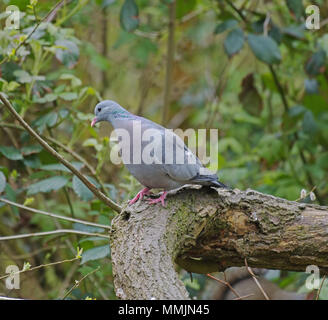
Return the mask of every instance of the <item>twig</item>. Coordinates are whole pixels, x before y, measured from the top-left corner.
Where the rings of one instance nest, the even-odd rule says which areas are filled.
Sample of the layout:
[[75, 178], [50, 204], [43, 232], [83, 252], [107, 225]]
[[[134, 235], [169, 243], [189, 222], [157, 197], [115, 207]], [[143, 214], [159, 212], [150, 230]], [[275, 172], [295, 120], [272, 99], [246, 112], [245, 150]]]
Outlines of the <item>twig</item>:
[[[89, 170], [91, 174], [97, 181], [100, 185], [101, 189], [104, 193], [107, 193], [106, 189], [103, 182], [99, 176], [97, 175], [96, 171], [88, 161], [77, 153], [59, 141], [57, 140], [52, 137], [46, 136], [40, 134], [40, 137], [48, 141], [62, 149], [69, 154], [74, 158], [79, 161], [83, 163], [88, 170]], [[23, 127], [15, 124], [10, 123], [0, 122], [0, 127], [7, 128], [11, 128], [23, 131], [25, 130]]]
[[70, 0], [65, 0], [61, 1], [57, 6], [56, 4], [56, 9], [55, 7], [49, 15], [48, 13], [48, 17], [44, 20], [47, 22], [51, 22], [55, 17], [58, 11], [66, 4], [66, 5], [70, 3], [72, 1]]
[[107, 229], [111, 229], [111, 227], [106, 225], [99, 224], [87, 221], [77, 219], [64, 216], [36, 209], [19, 204], [3, 198], [0, 198], [0, 201], [26, 210], [32, 212], [41, 214], [55, 218], [82, 224]]
[[252, 277], [254, 281], [264, 296], [266, 300], [270, 300], [270, 299], [266, 293], [257, 279], [251, 268], [249, 267], [247, 263], [247, 259], [245, 257], [245, 265], [247, 270]]
[[263, 26], [263, 33], [266, 37], [268, 34], [268, 29], [271, 17], [270, 18], [270, 14], [271, 13], [267, 12], [265, 20]]
[[43, 139], [32, 129], [16, 111], [11, 104], [5, 97], [3, 93], [0, 92], [0, 99], [8, 110], [33, 137], [52, 155], [56, 158], [81, 180], [85, 185], [95, 196], [106, 204], [115, 211], [119, 213], [121, 211], [121, 207], [109, 198], [104, 194], [81, 173], [73, 165], [57, 152]]
[[174, 60], [175, 43], [174, 42], [175, 27], [176, 9], [176, 1], [174, 0], [169, 4], [169, 32], [167, 44], [166, 70], [165, 82], [164, 97], [164, 102], [162, 116], [162, 124], [166, 124], [168, 115], [168, 111], [170, 104], [170, 100], [172, 80], [172, 75]]
[[[48, 141], [62, 149], [69, 154], [74, 158], [79, 161], [83, 163], [88, 170], [89, 170], [91, 174], [97, 181], [100, 185], [103, 192], [106, 193], [106, 189], [103, 182], [99, 176], [97, 175], [96, 171], [89, 162], [77, 153], [69, 148], [65, 145], [52, 137], [46, 136], [40, 134], [40, 137]], [[4, 127], [11, 128], [23, 131], [25, 130], [24, 128], [18, 125], [9, 123], [1, 122], [0, 123], [0, 127]]]
[[99, 270], [100, 266], [97, 267], [97, 268], [91, 271], [80, 279], [81, 280], [76, 280], [74, 286], [72, 286], [72, 288], [66, 293], [62, 299], [64, 300], [74, 289], [80, 285], [80, 284], [85, 278]]
[[301, 200], [305, 198], [311, 194], [312, 191], [313, 193], [316, 188], [316, 186], [314, 186], [311, 190], [310, 192], [306, 193], [307, 194], [303, 197], [300, 197], [293, 201], [295, 201], [296, 202]]
[[228, 281], [226, 281], [219, 279], [215, 277], [210, 274], [207, 274], [207, 278], [208, 277], [228, 287], [235, 295], [238, 299], [242, 299], [242, 298], [237, 292], [230, 284]]
[[[289, 109], [289, 105], [287, 99], [285, 95], [284, 90], [272, 65], [269, 66], [269, 67], [275, 83], [277, 87], [283, 103], [285, 111], [285, 113], [288, 113]], [[309, 184], [312, 188], [315, 184], [309, 172], [305, 169], [305, 173], [308, 184]], [[302, 150], [299, 150], [299, 154], [302, 161], [305, 166], [307, 162], [307, 161], [304, 154]], [[317, 190], [313, 190], [320, 205], [321, 203], [321, 206], [323, 202], [321, 197]], [[299, 138], [298, 131], [293, 134], [295, 140], [296, 142]]]
[[226, 1], [229, 5], [240, 17], [246, 24], [247, 22], [247, 20], [245, 16], [240, 9], [237, 8], [230, 0], [226, 0]]
[[316, 296], [316, 300], [318, 300], [320, 295], [321, 290], [323, 286], [323, 284], [326, 278], [326, 275], [324, 275], [319, 289]]
[[320, 28], [323, 28], [327, 23], [328, 25], [328, 18], [327, 18], [323, 20], [322, 21], [320, 24]]
[[[57, 10], [58, 10], [58, 6], [60, 9], [60, 7], [65, 1], [66, 0], [61, 0], [63, 1], [58, 2], [49, 12], [47, 15], [40, 20], [39, 20], [35, 26], [32, 30], [26, 37], [22, 42], [20, 42], [14, 50], [14, 54], [16, 54], [19, 49], [25, 44], [27, 40], [31, 37], [41, 24], [42, 22], [46, 21], [51, 14]], [[0, 65], [7, 61], [8, 60], [8, 56], [7, 55], [0, 63]]]
[[277, 75], [275, 70], [272, 65], [269, 65], [270, 71], [272, 75], [277, 88], [281, 97], [284, 107], [286, 114], [289, 110], [289, 106], [283, 89], [281, 84], [280, 83]]
[[29, 268], [25, 270], [24, 269], [4, 276], [1, 276], [0, 279], [1, 280], [14, 275], [24, 273], [29, 271], [33, 271], [44, 267], [52, 266], [68, 262], [71, 262], [80, 259], [80, 257], [75, 257], [75, 258], [63, 260], [64, 261], [59, 261], [47, 264], [44, 264], [40, 265], [30, 268]]
[[80, 265], [79, 261], [76, 261], [70, 268], [68, 272], [65, 276], [65, 278], [60, 285], [58, 289], [58, 300], [64, 294], [67, 288], [70, 285], [72, 277], [73, 277], [76, 271], [80, 266]]
[[11, 240], [24, 238], [33, 237], [50, 235], [64, 233], [68, 233], [85, 235], [90, 236], [95, 236], [109, 239], [109, 236], [97, 233], [91, 233], [77, 230], [69, 229], [57, 229], [59, 230], [47, 231], [45, 232], [31, 233], [19, 235], [10, 236], [0, 237], [0, 241]]
[[249, 294], [236, 298], [232, 299], [235, 300], [241, 300], [247, 298], [251, 296], [255, 296], [254, 295], [252, 292], [251, 294]]

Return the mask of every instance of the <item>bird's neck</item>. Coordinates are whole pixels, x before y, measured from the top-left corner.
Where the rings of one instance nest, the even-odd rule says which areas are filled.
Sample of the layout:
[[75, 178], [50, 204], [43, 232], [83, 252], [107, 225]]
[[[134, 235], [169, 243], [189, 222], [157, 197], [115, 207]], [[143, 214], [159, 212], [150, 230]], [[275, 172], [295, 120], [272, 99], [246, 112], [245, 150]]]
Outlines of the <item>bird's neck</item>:
[[137, 117], [126, 110], [122, 108], [123, 109], [116, 110], [113, 112], [111, 114], [108, 118], [108, 120], [113, 126], [114, 127], [121, 127], [121, 124], [126, 121], [133, 120]]

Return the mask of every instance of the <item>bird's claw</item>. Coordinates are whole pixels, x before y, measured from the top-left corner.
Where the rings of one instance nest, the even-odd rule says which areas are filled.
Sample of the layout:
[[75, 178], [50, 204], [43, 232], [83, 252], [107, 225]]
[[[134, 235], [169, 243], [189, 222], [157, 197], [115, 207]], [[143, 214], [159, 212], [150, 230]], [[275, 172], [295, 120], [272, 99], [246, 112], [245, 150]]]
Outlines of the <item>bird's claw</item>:
[[150, 190], [149, 188], [145, 188], [143, 189], [137, 193], [137, 194], [134, 198], [129, 201], [129, 205], [133, 204], [139, 200], [139, 199], [141, 200], [142, 199], [144, 195], [146, 195], [150, 193], [149, 190]]
[[166, 190], [161, 196], [155, 199], [149, 199], [148, 202], [150, 204], [155, 204], [161, 202], [162, 206], [165, 207], [166, 207], [165, 203], [165, 199], [167, 194]]

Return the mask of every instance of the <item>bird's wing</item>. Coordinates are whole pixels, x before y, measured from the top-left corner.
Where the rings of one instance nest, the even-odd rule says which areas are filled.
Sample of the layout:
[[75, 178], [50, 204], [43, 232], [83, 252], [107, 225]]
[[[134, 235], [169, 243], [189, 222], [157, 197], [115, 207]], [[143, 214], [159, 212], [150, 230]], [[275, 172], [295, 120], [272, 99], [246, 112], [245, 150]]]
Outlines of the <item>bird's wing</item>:
[[190, 181], [199, 174], [200, 169], [202, 165], [200, 161], [194, 154], [184, 143], [181, 138], [171, 131], [168, 133], [166, 133], [166, 139], [169, 139], [169, 145], [173, 139], [172, 149], [166, 148], [165, 152], [172, 152], [173, 156], [173, 161], [171, 162], [165, 161], [163, 165], [163, 169], [167, 175], [168, 175], [174, 180], [187, 183], [189, 181]]
[[184, 143], [182, 139], [171, 130], [167, 129], [152, 121], [141, 117], [136, 117], [136, 120], [141, 120], [143, 139], [147, 130], [151, 138], [147, 141], [142, 141], [142, 154], [147, 155], [151, 149], [151, 158], [153, 158], [158, 165], [157, 167], [173, 180], [186, 183], [199, 175], [200, 170], [203, 166], [199, 159], [194, 154]]

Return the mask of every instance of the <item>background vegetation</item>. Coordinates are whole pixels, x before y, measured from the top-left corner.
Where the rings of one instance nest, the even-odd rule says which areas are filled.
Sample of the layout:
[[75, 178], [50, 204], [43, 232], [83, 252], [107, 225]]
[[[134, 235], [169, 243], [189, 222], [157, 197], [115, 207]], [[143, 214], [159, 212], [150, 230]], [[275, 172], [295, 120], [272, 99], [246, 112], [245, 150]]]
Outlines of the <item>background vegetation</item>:
[[[328, 38], [327, 29], [328, 5], [326, 1], [277, 0], [236, 1], [194, 0], [68, 0], [64, 1], [4, 0], [0, 5], [0, 87], [20, 115], [58, 151], [117, 203], [122, 203], [131, 197], [140, 187], [123, 166], [115, 166], [109, 162], [108, 138], [111, 128], [102, 123], [99, 130], [90, 127], [94, 105], [102, 99], [114, 99], [129, 110], [172, 128], [219, 128], [219, 179], [230, 186], [242, 189], [250, 188], [291, 200], [299, 199], [301, 190], [305, 189], [308, 195], [301, 200], [328, 205], [328, 74], [327, 70]], [[64, 229], [76, 230], [86, 234], [54, 234], [38, 237], [0, 241], [0, 277], [5, 274], [6, 265], [14, 264], [29, 270], [28, 262], [32, 267], [63, 261], [57, 264], [21, 273], [21, 290], [7, 290], [3, 279], [0, 283], [0, 292], [6, 295], [32, 299], [80, 298], [115, 299], [108, 239], [87, 233], [105, 233], [106, 229], [57, 219], [0, 202], [0, 236], [6, 236]], [[116, 213], [98, 199], [72, 174], [23, 130], [4, 107], [0, 104], [0, 197], [30, 207], [108, 226]], [[304, 273], [274, 272], [269, 276], [283, 288], [303, 291]], [[318, 31], [304, 29], [305, 7], [314, 3], [320, 7], [321, 27]], [[17, 5], [21, 11], [20, 28], [16, 30], [5, 29], [8, 5]], [[200, 295], [205, 281], [204, 276], [197, 276], [192, 283], [188, 276], [184, 278], [193, 295]], [[78, 258], [77, 247], [83, 248], [82, 259]], [[328, 292], [323, 288], [320, 298], [325, 298]], [[77, 287], [74, 281], [84, 278]]]

